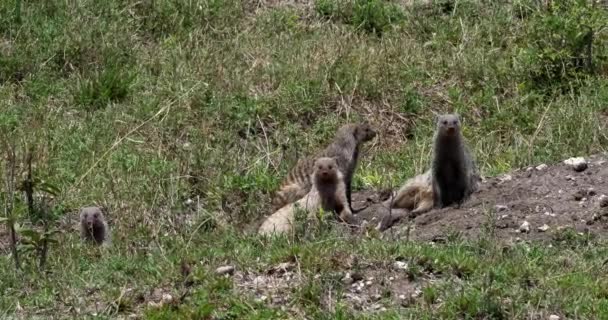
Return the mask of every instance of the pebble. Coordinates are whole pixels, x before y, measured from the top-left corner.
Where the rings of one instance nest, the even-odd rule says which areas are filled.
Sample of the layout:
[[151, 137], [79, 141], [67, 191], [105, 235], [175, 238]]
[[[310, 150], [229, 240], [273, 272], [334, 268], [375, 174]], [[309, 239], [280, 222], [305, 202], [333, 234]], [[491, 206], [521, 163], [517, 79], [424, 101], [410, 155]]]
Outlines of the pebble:
[[511, 181], [513, 179], [511, 175], [507, 174], [505, 174], [501, 176], [498, 178], [501, 182]]
[[608, 196], [604, 195], [601, 195], [599, 198], [599, 203], [600, 207], [608, 207]]
[[353, 283], [354, 281], [350, 274], [351, 273], [346, 273], [346, 274], [341, 280], [343, 283], [348, 285]]
[[577, 172], [581, 172], [587, 169], [588, 165], [586, 160], [582, 157], [574, 157], [566, 160], [564, 160], [564, 163], [569, 166], [575, 171]]
[[588, 196], [595, 196], [597, 193], [595, 189], [593, 188], [588, 188], [587, 193]]
[[560, 317], [556, 315], [550, 315], [549, 318], [549, 320], [560, 320]]
[[546, 224], [541, 225], [543, 226], [538, 227], [538, 231], [541, 232], [545, 232], [551, 228]]
[[165, 293], [162, 296], [161, 303], [163, 304], [167, 304], [172, 302], [173, 301], [173, 297], [169, 294]]
[[408, 268], [408, 264], [405, 262], [401, 261], [397, 261], [394, 263], [394, 267], [397, 269], [402, 270], [407, 270]]
[[235, 269], [235, 267], [233, 266], [224, 266], [220, 267], [215, 270], [216, 274], [220, 275], [224, 275], [227, 274], [231, 275], [234, 273]]
[[541, 164], [537, 166], [536, 165], [536, 170], [541, 171], [542, 171], [548, 168], [549, 167], [545, 164]]
[[573, 197], [575, 201], [581, 201], [583, 198], [584, 197], [583, 192], [579, 191], [578, 191], [574, 193]]
[[496, 212], [500, 212], [504, 211], [508, 209], [508, 207], [504, 205], [496, 205], [495, 208]]
[[528, 233], [530, 230], [530, 226], [529, 222], [525, 221], [520, 225], [519, 230], [520, 232], [524, 233]]

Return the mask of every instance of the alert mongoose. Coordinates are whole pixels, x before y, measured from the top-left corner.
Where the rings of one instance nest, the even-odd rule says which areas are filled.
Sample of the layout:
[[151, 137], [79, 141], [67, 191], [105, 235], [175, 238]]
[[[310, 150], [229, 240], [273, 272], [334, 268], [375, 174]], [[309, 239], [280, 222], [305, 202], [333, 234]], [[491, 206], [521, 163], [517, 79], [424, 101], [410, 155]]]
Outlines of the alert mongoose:
[[81, 238], [85, 241], [91, 241], [99, 245], [107, 243], [109, 240], [109, 229], [102, 211], [99, 207], [85, 207], [80, 209], [80, 232]]
[[322, 157], [314, 161], [313, 172], [310, 178], [312, 182], [312, 186], [309, 192], [302, 198], [293, 203], [289, 203], [281, 208], [266, 219], [259, 228], [258, 234], [284, 233], [292, 230], [295, 217], [295, 212], [298, 208], [304, 210], [308, 213], [308, 218], [313, 218], [315, 213], [321, 208], [325, 211], [337, 213], [341, 220], [350, 224], [356, 223], [349, 206], [347, 202], [345, 181], [343, 175], [339, 169], [335, 158]]
[[294, 202], [301, 198], [309, 192], [312, 185], [311, 174], [313, 171], [315, 159], [321, 157], [330, 157], [336, 159], [339, 171], [343, 174], [346, 190], [347, 204], [352, 211], [351, 202], [351, 183], [357, 164], [360, 145], [365, 142], [372, 140], [377, 134], [368, 123], [361, 123], [357, 124], [351, 123], [342, 126], [337, 132], [331, 144], [314, 157], [308, 157], [301, 160], [290, 171], [272, 200], [273, 208], [277, 209]]
[[441, 208], [455, 204], [459, 206], [464, 201], [477, 189], [478, 185], [479, 177], [475, 163], [466, 145], [461, 133], [460, 120], [458, 114], [445, 114], [437, 117], [436, 131], [434, 138], [433, 157], [431, 171], [431, 176], [435, 207]]
[[408, 209], [410, 212], [409, 216], [414, 217], [420, 214], [428, 211], [432, 209], [434, 205], [434, 200], [431, 175], [431, 170], [428, 170], [424, 173], [416, 176], [407, 180], [401, 188], [395, 193], [394, 197], [387, 199], [383, 204], [388, 207], [397, 208]]

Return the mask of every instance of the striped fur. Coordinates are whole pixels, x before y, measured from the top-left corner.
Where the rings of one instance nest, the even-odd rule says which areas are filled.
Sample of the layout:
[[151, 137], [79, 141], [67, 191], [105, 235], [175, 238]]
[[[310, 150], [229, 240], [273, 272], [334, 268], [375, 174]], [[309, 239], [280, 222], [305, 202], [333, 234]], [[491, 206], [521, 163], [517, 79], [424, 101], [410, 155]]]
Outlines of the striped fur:
[[301, 198], [309, 192], [312, 186], [311, 175], [313, 171], [315, 158], [324, 157], [336, 158], [339, 170], [344, 173], [347, 199], [350, 207], [351, 199], [351, 184], [353, 175], [357, 165], [360, 144], [369, 141], [375, 137], [376, 133], [369, 124], [365, 123], [355, 124], [351, 123], [342, 126], [337, 132], [331, 144], [323, 150], [313, 157], [307, 157], [299, 161], [290, 171], [273, 198], [272, 203], [274, 208], [280, 208]]

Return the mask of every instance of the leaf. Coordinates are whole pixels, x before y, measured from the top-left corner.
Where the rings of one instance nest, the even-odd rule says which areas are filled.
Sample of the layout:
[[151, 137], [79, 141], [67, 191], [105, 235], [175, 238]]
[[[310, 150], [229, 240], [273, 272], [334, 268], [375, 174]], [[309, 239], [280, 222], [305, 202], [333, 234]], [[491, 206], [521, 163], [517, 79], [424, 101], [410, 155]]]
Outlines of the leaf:
[[38, 243], [41, 237], [40, 235], [37, 231], [30, 229], [23, 229], [19, 231], [21, 235], [29, 238], [33, 241]]

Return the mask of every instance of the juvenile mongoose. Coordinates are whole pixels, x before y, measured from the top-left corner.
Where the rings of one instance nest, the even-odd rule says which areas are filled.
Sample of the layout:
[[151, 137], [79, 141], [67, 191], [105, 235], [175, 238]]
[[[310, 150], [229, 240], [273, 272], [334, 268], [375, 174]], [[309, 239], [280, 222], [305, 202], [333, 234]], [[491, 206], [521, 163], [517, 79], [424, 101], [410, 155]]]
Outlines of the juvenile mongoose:
[[275, 209], [280, 208], [301, 198], [309, 192], [312, 184], [311, 175], [314, 165], [315, 159], [321, 157], [330, 157], [336, 159], [339, 171], [343, 173], [346, 190], [346, 195], [349, 208], [352, 210], [351, 203], [351, 183], [357, 164], [360, 145], [373, 139], [377, 134], [368, 123], [355, 124], [351, 123], [342, 126], [337, 132], [331, 144], [313, 158], [309, 157], [300, 160], [290, 171], [273, 198], [272, 202]]
[[390, 207], [392, 203], [392, 208], [400, 208], [410, 210], [410, 216], [414, 217], [420, 214], [428, 211], [432, 209], [434, 205], [434, 199], [431, 175], [431, 170], [428, 170], [424, 173], [416, 176], [407, 180], [401, 188], [396, 192], [394, 197], [388, 199], [383, 203], [386, 207]]
[[98, 207], [85, 207], [80, 210], [80, 230], [81, 238], [86, 241], [91, 241], [99, 245], [109, 242], [109, 229], [104, 217], [102, 210]]
[[460, 120], [457, 114], [438, 115], [434, 142], [433, 157], [431, 170], [432, 184], [435, 206], [441, 208], [455, 204], [459, 206], [465, 200], [477, 189], [479, 178], [475, 163], [464, 141], [461, 133]]
[[314, 161], [313, 172], [309, 179], [312, 181], [312, 186], [309, 192], [302, 198], [293, 203], [289, 203], [281, 208], [266, 219], [259, 228], [259, 234], [283, 233], [292, 230], [292, 226], [295, 218], [295, 211], [298, 208], [305, 210], [308, 214], [308, 218], [312, 218], [317, 211], [322, 208], [325, 211], [337, 213], [341, 220], [348, 223], [356, 223], [349, 206], [347, 202], [345, 181], [344, 176], [339, 169], [335, 158], [322, 157]]

